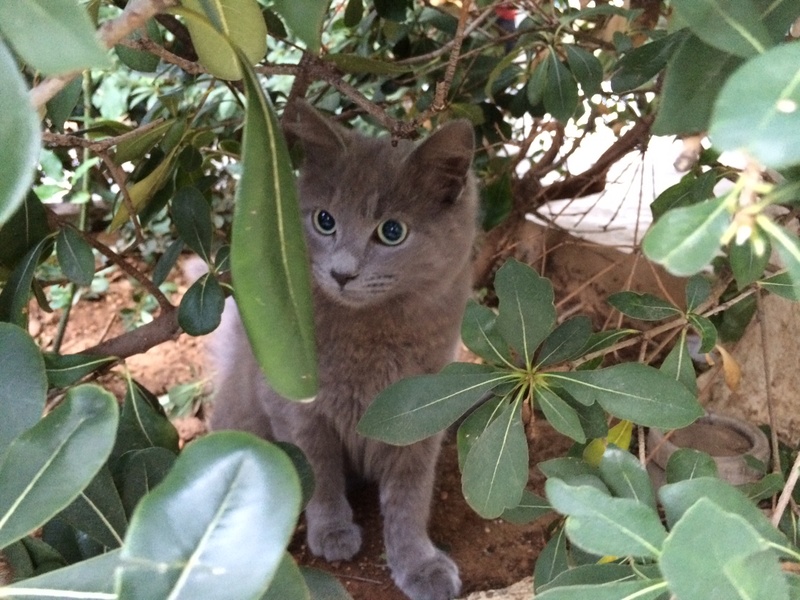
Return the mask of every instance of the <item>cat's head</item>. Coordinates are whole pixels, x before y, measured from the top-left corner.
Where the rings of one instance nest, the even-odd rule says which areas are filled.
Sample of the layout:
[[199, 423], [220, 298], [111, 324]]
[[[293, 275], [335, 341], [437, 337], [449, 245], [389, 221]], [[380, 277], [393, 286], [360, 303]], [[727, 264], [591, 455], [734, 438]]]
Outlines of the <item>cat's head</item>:
[[427, 293], [448, 285], [467, 268], [476, 231], [477, 195], [470, 170], [474, 146], [472, 126], [464, 120], [450, 121], [418, 145], [402, 139], [394, 145], [389, 137], [369, 138], [342, 127], [323, 117], [305, 103], [299, 103], [294, 118], [286, 127], [289, 136], [301, 144], [304, 154], [299, 183], [300, 199], [313, 276], [318, 288], [334, 302], [357, 308], [370, 306], [410, 293]]

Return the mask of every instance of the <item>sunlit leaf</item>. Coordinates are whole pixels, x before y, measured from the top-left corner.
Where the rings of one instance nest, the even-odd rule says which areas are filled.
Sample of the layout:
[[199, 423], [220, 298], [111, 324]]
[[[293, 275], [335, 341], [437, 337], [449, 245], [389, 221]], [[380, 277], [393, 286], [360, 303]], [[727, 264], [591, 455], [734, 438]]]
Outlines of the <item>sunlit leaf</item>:
[[236, 298], [242, 320], [255, 355], [271, 386], [283, 396], [292, 399], [307, 399], [316, 395], [316, 351], [313, 323], [310, 280], [307, 256], [292, 168], [287, 147], [272, 109], [254, 72], [248, 67], [244, 67], [247, 108], [243, 139], [242, 176], [238, 186], [232, 236], [231, 265]]
[[761, 16], [752, 0], [673, 0], [673, 4], [679, 17], [683, 19], [694, 33], [706, 43], [731, 54], [743, 57], [748, 57], [761, 53], [772, 44], [769, 33], [761, 21]]

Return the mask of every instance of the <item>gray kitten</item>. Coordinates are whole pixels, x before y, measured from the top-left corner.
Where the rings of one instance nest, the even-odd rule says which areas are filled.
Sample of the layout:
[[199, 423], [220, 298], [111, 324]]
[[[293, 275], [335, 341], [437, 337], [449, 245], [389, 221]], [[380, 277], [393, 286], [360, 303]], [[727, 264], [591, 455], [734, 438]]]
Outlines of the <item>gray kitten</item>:
[[345, 495], [346, 472], [352, 471], [379, 484], [386, 552], [395, 583], [413, 600], [447, 600], [459, 594], [460, 581], [455, 563], [431, 543], [426, 530], [441, 434], [403, 448], [358, 436], [355, 426], [377, 393], [403, 377], [437, 372], [454, 358], [463, 310], [471, 288], [470, 253], [476, 233], [477, 195], [470, 168], [474, 145], [473, 130], [467, 121], [452, 121], [418, 145], [403, 140], [393, 145], [389, 138], [367, 138], [323, 118], [306, 104], [298, 104], [295, 120], [287, 125], [287, 133], [301, 144], [305, 156], [299, 180], [300, 203], [311, 263], [320, 387], [314, 403], [287, 402], [269, 388], [254, 359], [234, 304], [230, 300], [212, 345], [216, 359], [218, 392], [211, 429], [238, 429], [299, 446], [315, 471], [316, 488], [306, 510], [310, 551], [330, 561], [351, 559], [360, 549], [361, 535]]

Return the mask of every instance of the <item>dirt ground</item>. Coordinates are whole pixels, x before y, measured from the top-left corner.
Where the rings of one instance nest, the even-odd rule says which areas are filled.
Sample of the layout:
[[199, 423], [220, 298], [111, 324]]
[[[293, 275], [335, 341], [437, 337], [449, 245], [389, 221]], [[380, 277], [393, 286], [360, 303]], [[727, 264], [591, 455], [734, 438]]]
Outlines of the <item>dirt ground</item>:
[[[547, 541], [552, 516], [522, 527], [499, 520], [486, 521], [473, 512], [463, 499], [455, 445], [452, 439], [445, 443], [439, 465], [430, 526], [432, 540], [451, 555], [460, 568], [464, 595], [475, 591], [502, 588], [532, 574], [536, 558]], [[598, 250], [594, 258], [583, 246], [563, 245], [562, 252], [549, 258], [550, 272], [545, 273], [554, 283], [560, 312], [589, 314], [597, 327], [608, 326], [609, 310], [604, 301], [609, 289], [621, 289], [632, 280], [638, 264], [623, 256]], [[302, 520], [289, 549], [299, 562], [334, 573], [356, 600], [405, 600], [405, 596], [393, 585], [386, 563], [381, 536], [381, 523], [376, 488], [366, 487], [351, 498], [358, 522], [364, 530], [364, 547], [353, 561], [329, 564], [312, 556], [305, 543], [305, 532]], [[102, 385], [121, 394], [123, 369], [128, 369], [136, 379], [157, 395], [164, 394], [175, 385], [203, 381], [210, 393], [209, 369], [204, 360], [203, 340], [182, 334], [176, 341], [165, 343], [141, 355], [127, 359], [124, 364], [102, 378]], [[62, 348], [63, 353], [77, 352], [124, 331], [120, 310], [130, 306], [134, 290], [126, 277], [117, 273], [109, 276], [109, 290], [92, 300], [79, 302], [73, 310]], [[531, 464], [565, 454], [571, 442], [551, 428], [540, 416], [530, 446]], [[31, 332], [45, 349], [52, 341], [58, 317], [57, 313], [45, 313], [34, 306], [31, 312]], [[203, 418], [189, 418], [175, 423], [186, 441], [204, 432]], [[534, 466], [530, 471], [529, 489], [543, 495], [544, 478]], [[536, 240], [521, 257], [537, 265]], [[656, 275], [657, 282], [644, 285], [643, 290], [664, 291], [662, 277]], [[187, 284], [179, 277], [177, 290], [171, 301], [177, 302]], [[596, 279], [593, 273], [606, 272], [606, 279]], [[645, 268], [644, 275], [652, 278], [653, 274]]]

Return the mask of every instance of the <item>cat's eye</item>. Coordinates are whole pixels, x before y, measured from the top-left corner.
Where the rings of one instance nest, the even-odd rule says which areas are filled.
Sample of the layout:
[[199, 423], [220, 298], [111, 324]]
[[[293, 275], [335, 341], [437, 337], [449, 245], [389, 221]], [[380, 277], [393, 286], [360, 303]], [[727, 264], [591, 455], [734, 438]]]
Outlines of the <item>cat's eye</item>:
[[378, 238], [383, 244], [391, 246], [397, 245], [403, 242], [406, 238], [408, 233], [408, 229], [405, 223], [393, 219], [389, 219], [381, 223], [377, 229], [377, 234]]
[[314, 213], [312, 218], [313, 224], [316, 230], [324, 235], [332, 235], [336, 230], [336, 222], [333, 216], [327, 211], [318, 209]]

